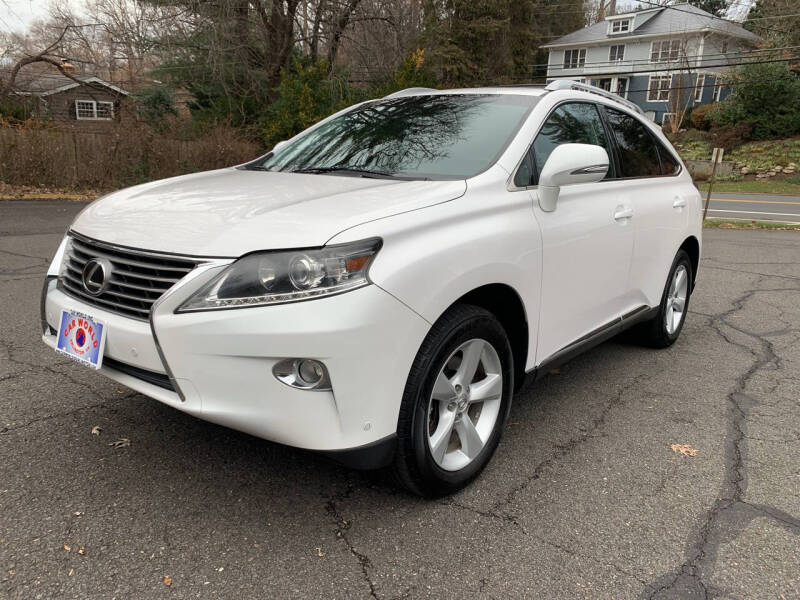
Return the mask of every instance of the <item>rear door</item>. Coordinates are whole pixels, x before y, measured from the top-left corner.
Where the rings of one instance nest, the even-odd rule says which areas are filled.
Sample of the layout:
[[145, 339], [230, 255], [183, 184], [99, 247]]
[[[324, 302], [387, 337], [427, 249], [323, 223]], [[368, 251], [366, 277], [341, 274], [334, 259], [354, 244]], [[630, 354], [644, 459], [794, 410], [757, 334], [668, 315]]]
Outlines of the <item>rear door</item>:
[[677, 175], [681, 169], [678, 162], [649, 126], [632, 114], [605, 106], [604, 110], [607, 124], [617, 147], [620, 179], [626, 182], [625, 196], [633, 211], [633, 250], [628, 288], [631, 295], [627, 300], [628, 304], [654, 306], [659, 304], [668, 273], [677, 250], [687, 229], [688, 219], [687, 198], [684, 194]]
[[[606, 180], [599, 183], [582, 184], [562, 187], [556, 209], [552, 212], [541, 211], [534, 194], [534, 212], [541, 229], [542, 253], [541, 305], [538, 337], [537, 364], [581, 338], [609, 324], [625, 312], [633, 241], [632, 210], [623, 197], [624, 182], [617, 181], [613, 159]], [[549, 115], [533, 143], [531, 163], [533, 184], [553, 149], [562, 143], [587, 143], [601, 146], [613, 157], [611, 145], [596, 104], [589, 102], [569, 102], [557, 106]]]

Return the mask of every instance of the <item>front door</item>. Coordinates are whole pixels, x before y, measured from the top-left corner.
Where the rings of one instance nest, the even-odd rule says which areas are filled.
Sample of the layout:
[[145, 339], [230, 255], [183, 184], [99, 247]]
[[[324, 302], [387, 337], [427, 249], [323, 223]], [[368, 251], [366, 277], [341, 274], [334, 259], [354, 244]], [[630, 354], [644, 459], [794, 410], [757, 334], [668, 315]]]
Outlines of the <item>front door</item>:
[[[605, 182], [565, 186], [561, 190], [556, 209], [552, 212], [542, 211], [534, 190], [533, 195], [534, 212], [541, 229], [542, 243], [542, 266], [541, 303], [538, 338], [537, 364], [581, 338], [605, 326], [626, 312], [629, 296], [628, 285], [633, 243], [632, 210], [624, 190], [625, 182], [615, 180], [613, 159]], [[606, 149], [611, 160], [612, 152], [597, 106], [588, 102], [573, 102], [558, 106], [549, 116], [533, 143], [534, 163], [538, 174], [554, 148], [563, 143], [584, 143], [598, 145]]]

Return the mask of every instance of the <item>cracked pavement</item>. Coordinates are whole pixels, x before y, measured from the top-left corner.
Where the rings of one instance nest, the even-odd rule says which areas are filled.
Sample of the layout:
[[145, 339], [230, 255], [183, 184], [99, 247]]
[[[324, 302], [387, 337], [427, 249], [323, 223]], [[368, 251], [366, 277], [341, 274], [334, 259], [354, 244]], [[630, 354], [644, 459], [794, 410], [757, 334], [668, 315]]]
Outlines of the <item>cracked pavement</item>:
[[[672, 348], [653, 352], [615, 339], [578, 358], [516, 396], [508, 428], [493, 461], [474, 485], [450, 498], [427, 502], [396, 489], [385, 475], [348, 471], [310, 454], [277, 445], [194, 419], [59, 357], [39, 341], [38, 301], [43, 274], [65, 228], [82, 204], [49, 202], [0, 202], [0, 323], [0, 598], [302, 597], [307, 598], [800, 598], [800, 234], [793, 232], [707, 230], [699, 279], [682, 336]], [[698, 453], [692, 457], [672, 452], [670, 444], [690, 444]], [[128, 438], [129, 447], [113, 448], [109, 443]]]

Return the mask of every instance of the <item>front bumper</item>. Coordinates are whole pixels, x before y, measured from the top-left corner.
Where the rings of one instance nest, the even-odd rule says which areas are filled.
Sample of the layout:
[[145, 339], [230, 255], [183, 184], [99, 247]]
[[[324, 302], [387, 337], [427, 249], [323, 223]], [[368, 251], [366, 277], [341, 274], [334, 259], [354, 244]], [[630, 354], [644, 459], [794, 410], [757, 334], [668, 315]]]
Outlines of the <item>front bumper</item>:
[[[280, 305], [176, 314], [174, 309], [219, 272], [225, 265], [201, 266], [176, 285], [154, 306], [150, 324], [85, 304], [51, 285], [45, 287], [42, 307], [45, 324], [57, 329], [62, 310], [79, 310], [108, 324], [104, 358], [169, 377], [175, 392], [104, 364], [100, 372], [124, 385], [195, 416], [269, 440], [301, 448], [330, 452], [357, 448], [391, 439], [395, 433], [400, 403], [411, 364], [431, 325], [380, 287], [371, 285], [333, 297]], [[276, 380], [271, 367], [282, 359], [299, 357], [319, 359], [328, 367], [332, 391], [299, 390]], [[55, 348], [56, 336], [45, 330], [42, 340]]]

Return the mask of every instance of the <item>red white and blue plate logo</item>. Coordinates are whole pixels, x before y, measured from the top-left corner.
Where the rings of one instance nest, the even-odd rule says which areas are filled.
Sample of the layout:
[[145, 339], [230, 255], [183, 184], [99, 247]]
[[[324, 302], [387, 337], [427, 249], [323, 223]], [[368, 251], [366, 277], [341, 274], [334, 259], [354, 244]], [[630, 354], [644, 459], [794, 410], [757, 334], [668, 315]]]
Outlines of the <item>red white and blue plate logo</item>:
[[61, 353], [83, 364], [97, 369], [101, 367], [105, 338], [105, 324], [81, 313], [70, 311], [62, 311], [56, 350]]

